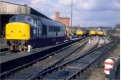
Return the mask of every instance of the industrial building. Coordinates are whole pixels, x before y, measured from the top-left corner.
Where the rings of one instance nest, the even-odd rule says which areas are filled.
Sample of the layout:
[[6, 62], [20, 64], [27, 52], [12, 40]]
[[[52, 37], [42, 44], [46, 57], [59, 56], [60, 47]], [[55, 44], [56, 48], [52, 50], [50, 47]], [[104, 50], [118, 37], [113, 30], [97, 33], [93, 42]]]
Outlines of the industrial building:
[[62, 23], [66, 26], [67, 35], [68, 37], [71, 33], [69, 26], [70, 24], [70, 18], [66, 17], [60, 17], [60, 12], [56, 12], [55, 16], [55, 20]]
[[65, 24], [65, 26], [69, 27], [70, 22], [70, 18], [66, 17], [60, 17], [60, 12], [56, 12], [55, 18], [56, 16], [56, 21], [58, 21], [64, 24]]

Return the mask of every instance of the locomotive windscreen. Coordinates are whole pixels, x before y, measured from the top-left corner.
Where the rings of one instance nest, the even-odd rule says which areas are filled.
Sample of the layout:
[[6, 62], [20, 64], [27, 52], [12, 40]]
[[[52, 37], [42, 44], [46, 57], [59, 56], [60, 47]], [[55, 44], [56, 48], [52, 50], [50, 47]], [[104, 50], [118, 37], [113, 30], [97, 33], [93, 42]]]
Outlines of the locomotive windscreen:
[[25, 22], [31, 24], [33, 24], [33, 18], [30, 17], [25, 15], [17, 15], [19, 16], [14, 16], [8, 21], [11, 22]]
[[11, 18], [9, 22], [25, 22], [26, 20], [25, 21], [25, 16], [21, 15], [17, 16], [15, 16]]

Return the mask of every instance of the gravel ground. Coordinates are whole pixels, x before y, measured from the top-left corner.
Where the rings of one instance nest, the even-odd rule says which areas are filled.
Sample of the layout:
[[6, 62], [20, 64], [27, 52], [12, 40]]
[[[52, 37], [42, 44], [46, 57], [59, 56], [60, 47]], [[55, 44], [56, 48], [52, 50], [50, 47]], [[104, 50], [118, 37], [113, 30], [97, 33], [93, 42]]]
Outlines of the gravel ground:
[[83, 79], [84, 80], [109, 80], [106, 76], [104, 72], [104, 65], [103, 64], [106, 59], [111, 57], [116, 58], [120, 56], [120, 44], [117, 44], [113, 49], [108, 52], [97, 61], [94, 65], [90, 67], [91, 68], [81, 74], [80, 78], [76, 78], [79, 79], [81, 78], [81, 80]]

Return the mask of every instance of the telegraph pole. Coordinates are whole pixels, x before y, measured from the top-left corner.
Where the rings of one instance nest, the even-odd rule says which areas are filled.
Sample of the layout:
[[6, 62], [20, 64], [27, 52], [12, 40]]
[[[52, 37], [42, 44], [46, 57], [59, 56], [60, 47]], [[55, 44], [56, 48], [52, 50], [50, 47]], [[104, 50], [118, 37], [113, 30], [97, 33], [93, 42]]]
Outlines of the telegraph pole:
[[73, 12], [73, 0], [71, 0], [71, 34], [72, 32], [72, 24]]

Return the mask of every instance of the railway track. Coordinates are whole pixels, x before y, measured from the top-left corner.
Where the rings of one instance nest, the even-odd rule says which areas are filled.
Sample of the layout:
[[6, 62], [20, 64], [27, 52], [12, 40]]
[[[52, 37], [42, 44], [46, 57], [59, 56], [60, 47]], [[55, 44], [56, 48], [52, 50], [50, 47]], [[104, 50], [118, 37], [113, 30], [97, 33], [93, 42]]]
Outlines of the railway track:
[[15, 53], [19, 53], [19, 51], [9, 51], [8, 47], [6, 50], [0, 52], [0, 56], [4, 56], [13, 55]]
[[[9, 49], [7, 48], [2, 48], [4, 49], [0, 49], [0, 56], [2, 56], [11, 55], [11, 54], [19, 52], [20, 51], [9, 51]], [[70, 42], [72, 40], [65, 40], [64, 43]], [[20, 52], [24, 52], [26, 51], [22, 51]]]
[[3, 56], [8, 54], [9, 53], [6, 49], [6, 51], [0, 51], [0, 56]]
[[[73, 51], [75, 51], [77, 48], [81, 48], [82, 47], [82, 45], [85, 45], [86, 44], [86, 42], [85, 43], [82, 43], [79, 46], [75, 46], [75, 49], [72, 50], [72, 52], [69, 53], [64, 55], [64, 53], [63, 54], [58, 54], [64, 50], [67, 50], [68, 51], [70, 49], [71, 50], [72, 49], [71, 46], [73, 46], [79, 43], [79, 42], [76, 42], [76, 43], [72, 44], [71, 45], [67, 46], [66, 47], [62, 49], [52, 53], [44, 57], [33, 62], [24, 65], [25, 65], [21, 66], [18, 67], [18, 68], [8, 71], [7, 74], [5, 73], [3, 75], [5, 79], [6, 77], [8, 77], [8, 75], [14, 76], [18, 70], [21, 70], [22, 69], [22, 71], [24, 70], [24, 69], [26, 70], [29, 69], [30, 67], [33, 68], [33, 67], [36, 67], [36, 65], [31, 65], [36, 62], [38, 63], [41, 63], [41, 66], [43, 66], [44, 67], [42, 63], [44, 63], [44, 61], [48, 61], [49, 60], [50, 61], [50, 60], [53, 60], [53, 64], [55, 62], [54, 58], [51, 59], [51, 57], [54, 57], [57, 58], [58, 60], [55, 61], [57, 62], [59, 59], [62, 59], [63, 57], [66, 57], [67, 55], [71, 54]], [[57, 58], [57, 56], [61, 56], [61, 57]], [[50, 63], [51, 66], [52, 62]], [[39, 62], [39, 60], [42, 60]], [[22, 72], [20, 71], [20, 72]], [[85, 41], [85, 40], [84, 40]], [[67, 49], [68, 49], [68, 50]], [[62, 56], [63, 55], [63, 56]], [[37, 61], [38, 61], [38, 62]], [[39, 66], [40, 66], [40, 65]], [[49, 65], [48, 65], [49, 66]], [[26, 68], [26, 69], [25, 69]], [[40, 68], [39, 68], [40, 69]], [[18, 74], [18, 73], [17, 74]]]
[[0, 56], [8, 53], [8, 48], [2, 48], [4, 49], [0, 49]]
[[[4, 49], [0, 49], [0, 56], [3, 56], [14, 55], [14, 53], [19, 53], [20, 51], [9, 51], [9, 49], [7, 48], [2, 48]], [[70, 40], [65, 40], [64, 43], [68, 43], [72, 41]], [[23, 53], [27, 53], [27, 51], [21, 51], [22, 54]], [[61, 44], [63, 44], [62, 42]], [[59, 43], [58, 45], [60, 45]], [[33, 50], [34, 52], [34, 49]]]
[[7, 44], [6, 46], [7, 43], [4, 39], [4, 42], [0, 41], [0, 55], [2, 55], [7, 52], [5, 51], [8, 51]]
[[106, 52], [114, 46], [116, 44], [113, 42], [109, 43], [104, 45], [104, 46], [96, 48], [97, 49], [90, 51], [92, 52], [88, 52], [73, 59], [62, 64], [51, 69], [47, 69], [49, 70], [43, 72], [39, 74], [34, 76], [34, 77], [28, 79], [32, 79], [30, 80], [34, 79], [35, 80], [35, 79], [39, 80], [54, 79], [60, 79], [64, 80], [62, 79], [67, 80], [74, 79], [75, 77], [81, 75], [79, 74], [90, 67], [88, 66], [92, 66], [90, 65], [95, 64], [93, 63]]

